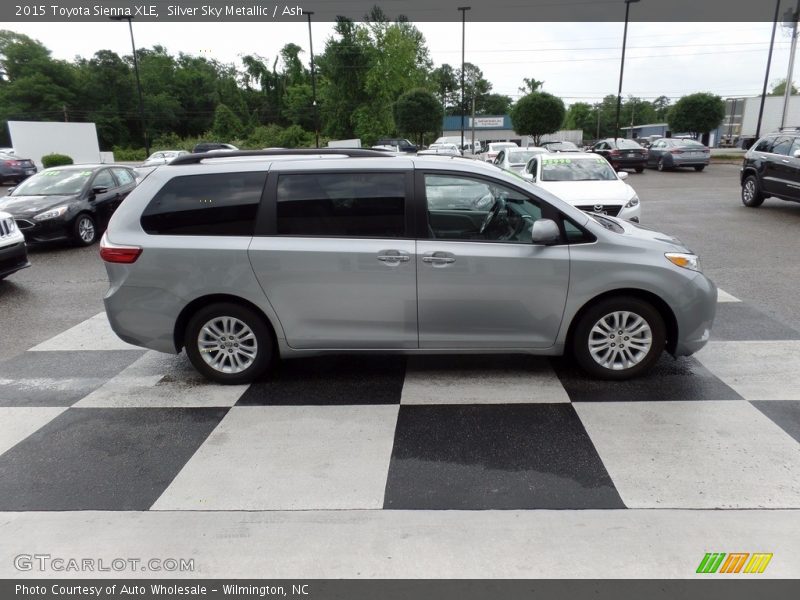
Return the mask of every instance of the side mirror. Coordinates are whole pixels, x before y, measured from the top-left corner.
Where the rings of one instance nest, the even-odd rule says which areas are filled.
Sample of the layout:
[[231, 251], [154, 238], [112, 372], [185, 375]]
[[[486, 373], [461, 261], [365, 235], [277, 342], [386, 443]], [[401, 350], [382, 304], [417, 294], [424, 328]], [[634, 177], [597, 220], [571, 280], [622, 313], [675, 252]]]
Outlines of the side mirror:
[[793, 157], [796, 158], [800, 158], [800, 150], [795, 150], [793, 153]]
[[8, 196], [9, 195], [16, 189], [16, 186], [12, 186], [14, 187], [9, 187], [6, 191]]
[[624, 180], [628, 178], [628, 173], [624, 171], [618, 171], [617, 174], [620, 180]]
[[92, 194], [95, 195], [104, 194], [108, 192], [108, 188], [104, 186], [94, 186], [92, 189]]
[[559, 228], [555, 221], [548, 219], [540, 219], [535, 221], [532, 227], [532, 244], [537, 245], [543, 245], [547, 246], [555, 244], [559, 242], [561, 237]]

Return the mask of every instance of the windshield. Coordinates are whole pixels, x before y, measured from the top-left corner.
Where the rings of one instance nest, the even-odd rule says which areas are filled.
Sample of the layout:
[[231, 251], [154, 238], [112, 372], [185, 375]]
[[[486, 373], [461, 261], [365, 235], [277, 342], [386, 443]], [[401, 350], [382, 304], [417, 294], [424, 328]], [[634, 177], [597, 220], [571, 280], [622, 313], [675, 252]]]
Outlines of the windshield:
[[11, 196], [56, 195], [68, 195], [80, 193], [92, 174], [92, 170], [68, 169], [50, 169], [41, 172], [29, 178], [15, 188]]
[[542, 162], [542, 181], [609, 181], [617, 179], [616, 174], [604, 158], [544, 158]]
[[620, 149], [638, 149], [642, 147], [636, 142], [631, 140], [625, 140], [619, 139], [616, 146]]
[[519, 147], [515, 144], [511, 143], [492, 143], [494, 144], [490, 144], [490, 147], [491, 151], [497, 151], [502, 150], [506, 148], [517, 148]]
[[681, 140], [678, 144], [685, 147], [702, 148], [706, 148], [703, 144], [693, 140]]
[[572, 150], [573, 149], [577, 149], [577, 146], [571, 142], [565, 141], [560, 142], [546, 142], [542, 144], [545, 147], [552, 150], [555, 149], [563, 150], [568, 149]]
[[542, 152], [530, 151], [510, 151], [508, 154], [508, 162], [513, 165], [523, 165], [527, 163], [530, 159]]

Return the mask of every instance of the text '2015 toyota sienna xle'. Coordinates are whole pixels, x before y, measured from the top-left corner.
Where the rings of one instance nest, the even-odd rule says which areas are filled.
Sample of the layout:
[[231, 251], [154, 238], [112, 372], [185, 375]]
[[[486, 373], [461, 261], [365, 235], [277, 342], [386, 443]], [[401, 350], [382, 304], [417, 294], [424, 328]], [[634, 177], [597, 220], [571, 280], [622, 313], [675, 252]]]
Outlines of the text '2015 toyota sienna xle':
[[334, 352], [454, 353], [521, 353], [557, 356], [569, 350], [588, 373], [601, 378], [624, 379], [646, 372], [665, 350], [676, 356], [693, 354], [708, 341], [716, 305], [716, 286], [700, 272], [698, 258], [677, 239], [626, 221], [582, 212], [532, 184], [480, 162], [459, 158], [391, 156], [368, 150], [308, 150], [183, 156], [155, 170], [131, 193], [113, 217], [100, 247], [111, 282], [104, 301], [112, 328], [126, 342], [165, 352], [186, 351], [194, 366], [208, 378], [221, 383], [246, 383], [263, 374], [273, 359]]

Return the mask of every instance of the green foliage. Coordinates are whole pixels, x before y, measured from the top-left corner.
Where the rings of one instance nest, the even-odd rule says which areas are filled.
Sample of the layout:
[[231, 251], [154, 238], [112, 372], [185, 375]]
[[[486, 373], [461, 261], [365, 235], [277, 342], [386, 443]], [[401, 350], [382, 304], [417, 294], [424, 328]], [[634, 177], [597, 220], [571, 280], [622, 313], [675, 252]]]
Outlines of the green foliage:
[[221, 103], [216, 106], [213, 125], [211, 130], [212, 136], [220, 140], [231, 140], [236, 139], [241, 135], [243, 127], [241, 121], [231, 109], [226, 105]]
[[518, 88], [518, 91], [524, 94], [528, 94], [533, 93], [538, 91], [543, 87], [544, 81], [533, 78], [523, 78], [523, 86]]
[[131, 162], [138, 161], [143, 161], [148, 157], [144, 148], [134, 148], [114, 146], [113, 151], [115, 161]]
[[558, 131], [564, 122], [565, 114], [565, 108], [562, 100], [550, 94], [543, 92], [535, 92], [520, 98], [512, 109], [510, 115], [515, 131], [520, 134], [533, 136], [535, 145], [539, 144], [541, 136]]
[[[774, 83], [768, 95], [775, 96], [784, 96], [786, 89], [786, 78], [783, 78]], [[791, 94], [794, 95], [798, 93], [798, 90], [793, 83], [791, 87]]]
[[688, 132], [696, 135], [706, 133], [718, 127], [725, 117], [725, 105], [723, 100], [714, 94], [701, 92], [682, 97], [670, 110], [668, 116], [668, 121], [670, 128], [673, 132]]
[[48, 168], [57, 166], [74, 164], [73, 160], [70, 156], [56, 153], [52, 153], [41, 157], [41, 161], [44, 168]]
[[416, 137], [417, 141], [421, 146], [423, 133], [434, 132], [440, 130], [443, 111], [441, 105], [434, 94], [427, 90], [418, 88], [404, 93], [398, 99], [394, 107], [394, 118], [399, 131]]

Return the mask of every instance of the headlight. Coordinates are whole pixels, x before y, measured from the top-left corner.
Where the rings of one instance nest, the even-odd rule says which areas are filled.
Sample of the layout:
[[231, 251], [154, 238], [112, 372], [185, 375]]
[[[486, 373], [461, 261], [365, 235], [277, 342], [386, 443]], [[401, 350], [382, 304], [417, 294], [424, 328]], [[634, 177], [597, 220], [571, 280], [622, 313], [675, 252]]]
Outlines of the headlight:
[[638, 196], [634, 194], [624, 206], [624, 208], [631, 208], [636, 206], [639, 205], [639, 200]]
[[699, 257], [693, 254], [683, 253], [666, 253], [665, 256], [668, 260], [677, 266], [695, 271], [701, 272], [701, 267]]
[[68, 206], [61, 206], [41, 213], [33, 217], [33, 220], [38, 221], [42, 221], [57, 218], [64, 215], [68, 211]]

